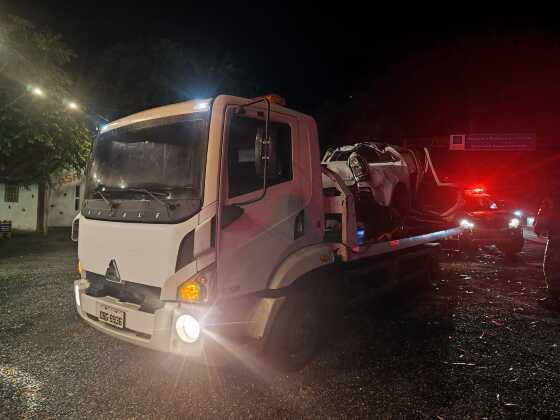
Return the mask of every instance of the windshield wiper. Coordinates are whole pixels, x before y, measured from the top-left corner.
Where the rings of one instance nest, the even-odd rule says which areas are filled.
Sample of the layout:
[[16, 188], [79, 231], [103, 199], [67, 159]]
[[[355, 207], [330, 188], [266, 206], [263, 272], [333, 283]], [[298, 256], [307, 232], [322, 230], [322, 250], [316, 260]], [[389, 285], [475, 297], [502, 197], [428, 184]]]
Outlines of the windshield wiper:
[[153, 193], [156, 189], [159, 194], [164, 194], [163, 191], [168, 193], [176, 191], [197, 191], [197, 188], [193, 186], [179, 186], [171, 187], [161, 184], [147, 184], [142, 188], [146, 188], [150, 189]]
[[125, 188], [120, 191], [127, 191], [144, 193], [165, 207], [169, 210], [176, 210], [177, 205], [173, 203], [167, 203], [157, 196], [167, 198], [169, 197], [169, 193], [160, 192], [156, 191], [152, 191], [145, 188]]
[[168, 197], [168, 194], [164, 193], [156, 192], [151, 191], [145, 188], [126, 188], [125, 190], [127, 191], [138, 192], [146, 194], [161, 204], [168, 207], [168, 203], [166, 203], [158, 197], [158, 195], [162, 196], [166, 198]]
[[117, 204], [107, 198], [101, 191], [101, 190], [98, 189], [94, 191], [94, 194], [96, 194], [100, 196], [106, 204], [112, 208], [116, 208], [117, 206]]

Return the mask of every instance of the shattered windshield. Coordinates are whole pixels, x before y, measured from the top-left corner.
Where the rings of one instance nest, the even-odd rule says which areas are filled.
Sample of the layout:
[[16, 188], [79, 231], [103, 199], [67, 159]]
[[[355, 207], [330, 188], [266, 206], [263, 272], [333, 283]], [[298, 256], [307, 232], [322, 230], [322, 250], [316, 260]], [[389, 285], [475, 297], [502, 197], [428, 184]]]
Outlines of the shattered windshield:
[[121, 198], [127, 193], [141, 188], [157, 191], [167, 191], [169, 195], [177, 198], [181, 197], [202, 198], [202, 179], [206, 157], [207, 141], [207, 121], [205, 113], [153, 120], [134, 124], [102, 133], [96, 140], [93, 150], [92, 160], [87, 181], [87, 198], [99, 198], [99, 191], [103, 191], [106, 195]]

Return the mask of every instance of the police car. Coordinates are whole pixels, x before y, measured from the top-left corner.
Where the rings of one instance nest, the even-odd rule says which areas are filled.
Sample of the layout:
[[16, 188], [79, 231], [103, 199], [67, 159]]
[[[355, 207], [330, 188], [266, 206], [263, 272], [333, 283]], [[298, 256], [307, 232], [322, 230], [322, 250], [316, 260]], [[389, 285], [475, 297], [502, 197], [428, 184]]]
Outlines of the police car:
[[482, 187], [465, 190], [464, 194], [465, 206], [457, 216], [457, 222], [465, 229], [460, 239], [461, 248], [468, 253], [474, 253], [481, 245], [494, 245], [508, 256], [512, 256], [520, 252], [524, 243], [522, 223], [518, 211], [500, 207]]

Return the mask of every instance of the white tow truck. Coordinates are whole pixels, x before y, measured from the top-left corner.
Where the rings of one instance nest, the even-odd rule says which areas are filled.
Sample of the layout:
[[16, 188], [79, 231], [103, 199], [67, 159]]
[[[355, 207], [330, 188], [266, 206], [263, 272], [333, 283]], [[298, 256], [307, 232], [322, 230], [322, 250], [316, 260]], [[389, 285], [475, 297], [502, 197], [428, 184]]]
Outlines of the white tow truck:
[[[368, 289], [376, 290], [437, 270], [437, 241], [461, 233], [460, 226], [410, 229], [413, 234], [385, 241], [368, 241], [358, 227], [354, 197], [342, 178], [322, 165], [315, 119], [281, 105], [275, 96], [250, 99], [222, 95], [210, 100], [195, 100], [152, 109], [117, 120], [103, 127], [96, 139], [87, 173], [85, 202], [73, 225], [72, 237], [78, 244], [80, 278], [73, 283], [78, 314], [88, 324], [105, 333], [133, 344], [207, 361], [209, 354], [227, 354], [234, 346], [263, 352], [282, 368], [297, 369], [311, 359], [323, 339], [328, 337], [330, 308], [359, 301]], [[328, 179], [329, 189], [323, 189], [323, 179]]]

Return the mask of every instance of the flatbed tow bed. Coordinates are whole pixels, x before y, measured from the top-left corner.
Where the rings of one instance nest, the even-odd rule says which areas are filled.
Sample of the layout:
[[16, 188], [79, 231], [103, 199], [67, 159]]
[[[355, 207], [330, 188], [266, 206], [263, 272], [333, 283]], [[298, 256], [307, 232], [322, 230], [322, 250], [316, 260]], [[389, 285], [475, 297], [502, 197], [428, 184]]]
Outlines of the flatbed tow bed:
[[418, 234], [401, 237], [386, 241], [364, 242], [359, 241], [357, 235], [356, 214], [353, 194], [337, 174], [323, 166], [323, 174], [331, 178], [340, 193], [339, 195], [329, 195], [324, 197], [324, 203], [325, 213], [331, 215], [340, 214], [342, 242], [332, 242], [331, 246], [336, 255], [344, 262], [350, 262], [382, 255], [415, 247], [425, 244], [451, 238], [460, 235], [464, 229], [460, 226], [441, 229], [441, 225], [437, 226], [426, 223], [422, 226], [416, 226], [412, 229]]
[[339, 234], [341, 240], [329, 242], [332, 251], [340, 263], [340, 278], [337, 282], [345, 292], [343, 308], [352, 308], [366, 303], [374, 297], [378, 297], [394, 289], [398, 286], [420, 279], [430, 280], [439, 275], [439, 260], [440, 242], [459, 237], [465, 228], [453, 226], [439, 220], [425, 220], [411, 216], [404, 230], [400, 235], [389, 240], [364, 242], [357, 235], [356, 217], [354, 196], [350, 190], [336, 173], [323, 166], [322, 171], [325, 176], [329, 177], [338, 190], [337, 194], [324, 194], [324, 209], [326, 217], [334, 217], [342, 223]]

